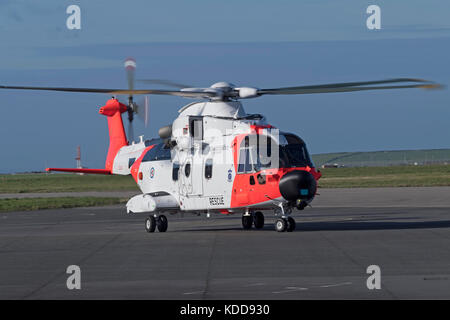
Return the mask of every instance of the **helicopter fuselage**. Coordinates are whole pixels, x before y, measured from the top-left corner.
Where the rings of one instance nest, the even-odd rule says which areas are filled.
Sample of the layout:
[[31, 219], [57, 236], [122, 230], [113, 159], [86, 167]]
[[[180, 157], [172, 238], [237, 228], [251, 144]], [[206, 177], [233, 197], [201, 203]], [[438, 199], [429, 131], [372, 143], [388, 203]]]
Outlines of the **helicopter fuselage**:
[[[169, 212], [188, 211], [198, 213], [206, 212], [235, 213], [243, 213], [256, 210], [271, 210], [275, 209], [288, 210], [301, 204], [302, 208], [313, 200], [316, 190], [316, 182], [320, 177], [320, 172], [316, 171], [310, 159], [304, 142], [295, 135], [283, 133], [267, 123], [262, 115], [247, 115], [243, 109], [241, 103], [236, 101], [210, 101], [193, 103], [182, 108], [179, 115], [170, 127], [165, 128], [165, 135], [158, 139], [144, 140], [121, 148], [115, 157], [112, 174], [131, 174], [143, 193], [129, 200], [127, 207], [128, 212]], [[315, 181], [289, 181], [284, 188], [297, 189], [284, 196], [280, 183], [285, 175], [298, 171], [302, 171]]]

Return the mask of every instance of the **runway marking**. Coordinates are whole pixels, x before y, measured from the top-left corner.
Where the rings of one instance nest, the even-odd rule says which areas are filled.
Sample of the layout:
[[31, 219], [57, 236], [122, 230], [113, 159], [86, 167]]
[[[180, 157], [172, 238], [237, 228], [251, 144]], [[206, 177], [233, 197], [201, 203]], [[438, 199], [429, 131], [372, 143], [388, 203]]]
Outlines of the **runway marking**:
[[198, 294], [202, 294], [205, 292], [203, 291], [195, 291], [193, 292], [187, 292], [182, 294], [185, 295], [191, 295]]
[[276, 294], [287, 293], [299, 291], [304, 291], [308, 290], [308, 288], [300, 287], [285, 287], [286, 290], [280, 291], [276, 291], [271, 293]]
[[[309, 288], [303, 287], [285, 287], [284, 290], [272, 292], [274, 294], [291, 293], [289, 292], [304, 291], [309, 290]], [[327, 285], [315, 286], [312, 288], [326, 288], [342, 286], [346, 285], [350, 285], [353, 283], [351, 282], [342, 282], [344, 283], [331, 284]]]
[[322, 288], [336, 287], [346, 285], [350, 285], [353, 283], [351, 282], [345, 282], [343, 283], [334, 284], [326, 285], [318, 286]]
[[243, 286], [246, 287], [261, 286], [262, 286], [266, 285], [264, 284], [266, 283], [253, 283], [255, 284], [250, 284]]
[[449, 278], [444, 276], [440, 277], [442, 276], [437, 276], [433, 277], [424, 277], [423, 280], [448, 280]]
[[204, 300], [209, 290], [210, 282], [211, 275], [212, 263], [214, 256], [216, 246], [217, 242], [217, 233], [215, 233], [214, 236], [211, 247], [211, 249], [208, 261], [207, 272], [206, 276], [205, 287], [203, 291], [202, 292], [203, 296], [202, 297]]

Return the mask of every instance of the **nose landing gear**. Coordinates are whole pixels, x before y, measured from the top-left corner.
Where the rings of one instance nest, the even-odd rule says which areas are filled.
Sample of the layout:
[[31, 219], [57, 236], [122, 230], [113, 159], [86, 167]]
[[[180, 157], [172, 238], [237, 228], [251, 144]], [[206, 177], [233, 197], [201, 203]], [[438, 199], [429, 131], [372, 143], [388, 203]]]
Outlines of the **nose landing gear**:
[[286, 232], [291, 232], [295, 230], [296, 226], [295, 220], [291, 217], [280, 218], [276, 220], [275, 225], [275, 230], [278, 232], [283, 232], [288, 231]]
[[278, 205], [279, 209], [275, 211], [276, 215], [280, 216], [279, 217], [275, 222], [275, 230], [278, 232], [291, 232], [295, 230], [296, 226], [295, 220], [290, 216], [289, 215], [292, 211], [290, 207], [285, 208], [283, 203], [281, 202], [277, 202], [276, 204]]

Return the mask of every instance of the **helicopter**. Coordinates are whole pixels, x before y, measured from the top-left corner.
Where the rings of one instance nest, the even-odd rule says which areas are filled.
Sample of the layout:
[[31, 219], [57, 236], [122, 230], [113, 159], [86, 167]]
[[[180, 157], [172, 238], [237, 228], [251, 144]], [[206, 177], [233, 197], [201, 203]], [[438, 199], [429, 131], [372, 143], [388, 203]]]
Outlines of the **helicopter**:
[[[144, 213], [149, 215], [145, 221], [145, 230], [150, 233], [168, 231], [167, 215], [181, 213], [205, 214], [242, 215], [242, 227], [246, 230], [253, 228], [260, 229], [264, 227], [265, 213], [272, 212], [276, 218], [274, 229], [279, 232], [293, 232], [297, 225], [291, 213], [306, 209], [315, 198], [321, 173], [313, 164], [304, 141], [295, 134], [282, 131], [269, 124], [263, 114], [246, 114], [241, 100], [271, 95], [312, 94], [374, 90], [424, 88], [428, 89], [439, 88], [439, 84], [422, 79], [400, 78], [375, 81], [338, 83], [263, 89], [253, 87], [239, 87], [227, 82], [218, 82], [208, 87], [195, 88], [168, 81], [158, 80], [144, 80], [144, 82], [176, 87], [174, 90], [134, 89], [136, 62], [133, 58], [127, 58], [124, 63], [128, 81], [128, 89], [109, 89], [89, 88], [0, 86], [0, 89], [41, 90], [72, 92], [101, 93], [113, 95], [98, 112], [107, 118], [109, 133], [109, 145], [104, 168], [98, 169], [76, 168], [45, 168], [50, 171], [113, 175], [131, 175], [142, 192], [128, 200], [125, 211], [130, 214]], [[139, 141], [134, 141], [132, 125], [135, 114], [143, 116], [147, 124], [149, 106], [148, 95], [169, 95], [197, 99], [181, 108], [172, 124], [159, 129], [159, 137], [147, 140], [141, 135]], [[144, 103], [137, 104], [134, 100], [134, 95], [145, 95]], [[125, 131], [122, 116], [125, 112], [128, 117], [128, 135]], [[116, 96], [128, 95], [128, 100], [124, 104]]]

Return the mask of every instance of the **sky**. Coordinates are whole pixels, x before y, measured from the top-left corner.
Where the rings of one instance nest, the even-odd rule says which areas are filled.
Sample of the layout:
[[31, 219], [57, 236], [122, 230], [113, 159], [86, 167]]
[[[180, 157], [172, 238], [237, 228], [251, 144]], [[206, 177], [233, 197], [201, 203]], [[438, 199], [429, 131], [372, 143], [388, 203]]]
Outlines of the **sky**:
[[[122, 63], [129, 55], [137, 60], [136, 78], [165, 79], [200, 86], [208, 86], [219, 81], [228, 81], [237, 85], [263, 88], [406, 77], [424, 78], [448, 85], [450, 81], [450, 2], [444, 0], [372, 1], [344, 0], [213, 1], [193, 0], [189, 1], [23, 0], [1, 0], [0, 8], [0, 85], [60, 86], [112, 88], [126, 88], [126, 78]], [[270, 123], [285, 131], [295, 132], [306, 141], [311, 153], [438, 148], [450, 148], [450, 91], [445, 89], [440, 91], [406, 90], [291, 96], [271, 96], [243, 101], [247, 113], [263, 113]], [[106, 118], [98, 114], [98, 107], [103, 105], [109, 97], [101, 94], [62, 93], [2, 90], [0, 94], [2, 113], [0, 120], [0, 173], [42, 170], [46, 167], [75, 167], [76, 146], [81, 145], [83, 165], [92, 168], [103, 167], [108, 143]], [[150, 96], [150, 122], [148, 128], [135, 120], [135, 135], [156, 136], [159, 127], [169, 124], [177, 115], [177, 110], [191, 101], [183, 98]], [[81, 8], [81, 30], [70, 30], [66, 27], [67, 7], [74, 4]], [[381, 30], [369, 30], [366, 25], [368, 5], [377, 4], [381, 10]]]

